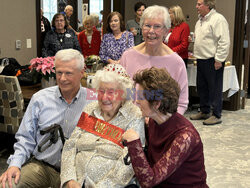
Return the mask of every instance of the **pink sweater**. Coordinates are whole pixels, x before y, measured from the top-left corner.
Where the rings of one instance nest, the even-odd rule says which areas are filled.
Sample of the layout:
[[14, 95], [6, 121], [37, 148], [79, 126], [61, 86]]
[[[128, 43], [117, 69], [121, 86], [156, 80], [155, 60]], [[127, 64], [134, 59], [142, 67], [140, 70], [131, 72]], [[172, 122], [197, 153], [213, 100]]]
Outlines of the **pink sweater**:
[[177, 113], [184, 114], [187, 108], [188, 104], [188, 81], [186, 69], [185, 65], [181, 57], [179, 56], [175, 53], [169, 54], [171, 55], [159, 56], [151, 56], [143, 54], [137, 51], [133, 48], [130, 48], [124, 52], [121, 58], [120, 63], [126, 70], [127, 72], [130, 76], [132, 78], [135, 73], [139, 70], [141, 70], [152, 67], [162, 68], [166, 68], [172, 77], [174, 79], [178, 82], [181, 90], [179, 100]]

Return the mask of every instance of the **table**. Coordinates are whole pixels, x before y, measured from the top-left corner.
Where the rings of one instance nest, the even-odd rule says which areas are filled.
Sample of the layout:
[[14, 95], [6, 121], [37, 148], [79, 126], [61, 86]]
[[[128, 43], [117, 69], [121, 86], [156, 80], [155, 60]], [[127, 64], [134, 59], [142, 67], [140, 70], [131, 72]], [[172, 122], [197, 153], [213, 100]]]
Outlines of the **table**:
[[[231, 97], [234, 94], [239, 90], [239, 85], [236, 70], [234, 65], [229, 65], [231, 66], [227, 66], [224, 68], [223, 81], [223, 92], [229, 90], [227, 97]], [[188, 64], [187, 70], [188, 78], [188, 85], [191, 86], [196, 86], [197, 67], [197, 66], [193, 64]]]
[[21, 86], [21, 88], [23, 96], [24, 99], [29, 100], [31, 99], [32, 95], [41, 89], [41, 83], [38, 83], [38, 84], [27, 86]]

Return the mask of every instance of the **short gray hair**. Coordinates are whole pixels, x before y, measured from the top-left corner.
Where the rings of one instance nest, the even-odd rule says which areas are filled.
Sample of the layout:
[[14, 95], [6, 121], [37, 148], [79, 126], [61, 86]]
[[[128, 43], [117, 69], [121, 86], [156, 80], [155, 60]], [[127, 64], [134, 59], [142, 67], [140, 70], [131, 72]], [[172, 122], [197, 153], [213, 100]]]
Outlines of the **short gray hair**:
[[216, 3], [216, 0], [204, 0], [204, 4], [208, 6], [210, 10], [213, 9], [217, 8], [215, 7]]
[[64, 62], [73, 61], [71, 60], [76, 60], [77, 65], [75, 66], [80, 70], [81, 70], [85, 67], [84, 58], [82, 54], [77, 50], [73, 49], [62, 49], [64, 50], [60, 50], [56, 53], [55, 58], [55, 67], [56, 65], [57, 60], [59, 60]]
[[[97, 90], [99, 89], [100, 85], [101, 82], [108, 83], [118, 83], [119, 87], [123, 92], [123, 96], [122, 94], [123, 99], [127, 98], [127, 90], [132, 91], [133, 86], [133, 82], [132, 79], [129, 78], [118, 74], [118, 73], [110, 71], [103, 69], [104, 70], [99, 70], [96, 72], [91, 84], [93, 88], [94, 88]], [[116, 66], [120, 66], [122, 65], [116, 64]]]
[[99, 15], [95, 13], [90, 14], [92, 17], [95, 25], [97, 25], [99, 22]]
[[144, 23], [145, 19], [156, 19], [154, 18], [158, 19], [161, 18], [163, 19], [163, 23], [166, 29], [167, 28], [169, 30], [171, 26], [171, 21], [169, 13], [167, 8], [163, 6], [155, 5], [151, 6], [150, 6], [144, 10], [143, 14], [140, 20], [140, 25], [141, 29]]
[[87, 21], [91, 21], [93, 25], [94, 23], [95, 25], [95, 20], [93, 16], [91, 15], [86, 15], [85, 17], [84, 15], [83, 22], [81, 23], [85, 24]]

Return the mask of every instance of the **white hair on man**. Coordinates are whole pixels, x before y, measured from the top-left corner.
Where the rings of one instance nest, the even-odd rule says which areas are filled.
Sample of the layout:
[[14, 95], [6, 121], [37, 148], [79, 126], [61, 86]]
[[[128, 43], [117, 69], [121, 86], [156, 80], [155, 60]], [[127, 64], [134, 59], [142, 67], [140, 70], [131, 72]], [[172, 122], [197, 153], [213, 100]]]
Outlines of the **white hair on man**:
[[64, 49], [59, 51], [58, 51], [55, 56], [55, 68], [56, 66], [56, 62], [59, 60], [65, 62], [71, 61], [72, 60], [76, 60], [77, 66], [78, 69], [81, 70], [85, 67], [84, 58], [82, 54], [77, 50], [73, 49]]

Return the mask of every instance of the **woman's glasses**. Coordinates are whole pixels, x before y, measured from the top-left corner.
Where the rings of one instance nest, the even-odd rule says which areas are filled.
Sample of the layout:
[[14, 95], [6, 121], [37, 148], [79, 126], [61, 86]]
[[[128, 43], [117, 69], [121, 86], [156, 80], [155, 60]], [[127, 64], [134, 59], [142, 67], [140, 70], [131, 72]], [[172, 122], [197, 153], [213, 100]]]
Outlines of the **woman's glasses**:
[[165, 27], [163, 25], [159, 25], [155, 24], [157, 25], [144, 24], [143, 27], [144, 30], [147, 31], [149, 31], [152, 27], [153, 29], [153, 30], [157, 32], [158, 31], [159, 31]]

